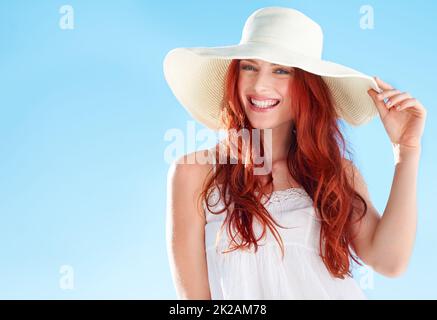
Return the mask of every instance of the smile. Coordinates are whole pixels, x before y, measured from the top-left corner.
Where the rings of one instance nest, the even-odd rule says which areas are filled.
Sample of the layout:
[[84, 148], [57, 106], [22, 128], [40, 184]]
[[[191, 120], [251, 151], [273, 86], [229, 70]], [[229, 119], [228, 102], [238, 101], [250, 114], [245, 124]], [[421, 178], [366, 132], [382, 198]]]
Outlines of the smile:
[[280, 102], [280, 100], [275, 99], [271, 99], [259, 100], [249, 97], [248, 96], [248, 101], [250, 106], [252, 110], [259, 112], [265, 112], [274, 109]]

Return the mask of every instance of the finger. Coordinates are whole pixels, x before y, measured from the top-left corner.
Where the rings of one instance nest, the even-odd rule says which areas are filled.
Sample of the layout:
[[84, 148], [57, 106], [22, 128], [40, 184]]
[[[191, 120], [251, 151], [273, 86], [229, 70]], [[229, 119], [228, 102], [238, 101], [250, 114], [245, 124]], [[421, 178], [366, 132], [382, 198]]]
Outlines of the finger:
[[404, 93], [393, 96], [386, 104], [388, 108], [389, 107], [396, 105], [405, 100], [408, 99], [412, 98], [410, 94], [406, 92]]
[[376, 80], [377, 77], [372, 77], [376, 85], [376, 89], [374, 89], [378, 94], [383, 92], [384, 91], [378, 84]]
[[391, 85], [385, 82], [381, 79], [377, 77], [373, 77], [375, 78], [375, 80], [380, 87], [385, 90], [389, 90], [394, 89]]
[[383, 92], [378, 94], [377, 96], [378, 100], [382, 100], [381, 101], [392, 96], [396, 94], [400, 94], [402, 92], [396, 89], [392, 89], [392, 90], [383, 91]]
[[408, 108], [414, 107], [414, 110], [421, 114], [425, 114], [426, 116], [426, 110], [424, 106], [420, 103], [420, 101], [414, 98], [410, 98], [401, 102], [397, 107], [399, 107], [399, 110], [402, 110]]
[[414, 99], [408, 99], [404, 101], [396, 107], [397, 112], [398, 111], [401, 111], [405, 109], [406, 108], [415, 106], [415, 102]]
[[387, 113], [388, 112], [387, 107], [386, 107], [384, 102], [379, 100], [378, 100], [377, 96], [378, 92], [373, 89], [369, 89], [371, 90], [368, 90], [368, 93], [372, 99], [381, 117], [384, 117]]

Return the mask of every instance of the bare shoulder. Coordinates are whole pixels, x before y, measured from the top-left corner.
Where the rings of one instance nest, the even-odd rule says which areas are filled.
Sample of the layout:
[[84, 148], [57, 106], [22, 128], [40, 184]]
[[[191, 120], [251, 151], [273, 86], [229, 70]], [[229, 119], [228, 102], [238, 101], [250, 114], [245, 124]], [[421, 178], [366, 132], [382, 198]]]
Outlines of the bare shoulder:
[[343, 165], [350, 183], [359, 194], [368, 201], [370, 201], [370, 195], [365, 181], [363, 176], [358, 168], [351, 160], [344, 158], [343, 159]]
[[193, 201], [197, 199], [193, 197], [197, 197], [203, 189], [205, 183], [212, 171], [213, 159], [213, 155], [210, 149], [205, 149], [186, 154], [174, 161], [170, 166], [168, 173], [168, 193], [172, 192], [175, 193], [184, 193], [185, 196], [191, 196]]
[[169, 175], [177, 179], [182, 179], [191, 178], [184, 181], [187, 183], [198, 184], [204, 181], [208, 175], [212, 168], [213, 155], [209, 149], [205, 149], [186, 154], [182, 156], [176, 160], [172, 163], [169, 169]]

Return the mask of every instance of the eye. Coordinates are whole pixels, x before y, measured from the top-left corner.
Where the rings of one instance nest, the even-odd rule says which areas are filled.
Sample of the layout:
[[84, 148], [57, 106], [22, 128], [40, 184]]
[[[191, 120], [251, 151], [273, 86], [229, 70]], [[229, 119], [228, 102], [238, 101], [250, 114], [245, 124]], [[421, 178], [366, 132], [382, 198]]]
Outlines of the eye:
[[[279, 68], [274, 71], [274, 73], [275, 73], [283, 75], [287, 75], [291, 72], [283, 68]], [[245, 64], [247, 65], [243, 65], [242, 63], [241, 68], [243, 70], [252, 70], [256, 71], [256, 67], [255, 69], [252, 65]], [[281, 73], [278, 73], [279, 72]]]
[[284, 72], [280, 74], [289, 74], [290, 72], [284, 69], [278, 69], [275, 71], [280, 71]]
[[252, 70], [250, 69], [254, 70], [256, 69], [252, 67], [254, 66], [248, 65], [242, 65], [241, 69], [244, 70]]

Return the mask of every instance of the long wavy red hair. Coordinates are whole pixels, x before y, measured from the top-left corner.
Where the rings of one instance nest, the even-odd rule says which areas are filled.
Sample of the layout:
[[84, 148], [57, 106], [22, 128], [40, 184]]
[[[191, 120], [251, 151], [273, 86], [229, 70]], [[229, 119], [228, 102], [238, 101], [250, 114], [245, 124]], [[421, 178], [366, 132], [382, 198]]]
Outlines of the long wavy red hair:
[[[338, 118], [329, 89], [322, 77], [295, 67], [294, 78], [290, 83], [292, 99], [291, 111], [293, 122], [292, 140], [287, 158], [288, 168], [291, 175], [305, 190], [313, 201], [313, 205], [321, 220], [320, 243], [319, 241], [320, 255], [329, 272], [335, 277], [344, 279], [345, 275], [352, 276], [350, 258], [362, 266], [351, 250], [351, 243], [353, 239], [352, 228], [354, 213], [358, 213], [358, 220], [362, 220], [368, 209], [365, 201], [349, 182], [348, 175], [343, 164], [344, 152], [351, 154], [346, 148], [345, 140], [339, 128]], [[242, 159], [242, 150], [238, 143], [237, 163], [231, 163], [230, 158], [232, 151], [229, 138], [223, 140], [228, 160], [216, 164], [216, 170], [205, 182], [200, 196], [210, 211], [212, 211], [208, 199], [219, 176], [224, 177], [224, 182], [219, 190], [224, 203], [224, 208], [215, 214], [227, 213], [224, 225], [228, 226], [228, 233], [234, 246], [224, 253], [235, 250], [249, 248], [253, 245], [258, 251], [258, 242], [265, 234], [267, 226], [281, 247], [282, 257], [284, 257], [283, 242], [274, 224], [280, 227], [261, 203], [261, 197], [265, 186], [257, 175], [253, 175], [254, 163]], [[229, 65], [225, 80], [225, 92], [223, 98], [221, 117], [222, 127], [233, 132], [246, 128], [252, 129], [239, 100], [237, 87], [239, 72], [239, 60], [234, 58]], [[264, 229], [261, 235], [257, 240], [252, 225], [254, 219], [258, 220]], [[270, 172], [268, 176], [268, 185], [272, 185], [273, 178]], [[240, 243], [235, 242], [237, 233], [241, 238]], [[231, 228], [237, 231], [236, 235], [231, 233]], [[218, 160], [218, 151], [216, 147], [216, 155]], [[261, 152], [263, 152], [263, 147], [261, 142]]]

